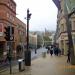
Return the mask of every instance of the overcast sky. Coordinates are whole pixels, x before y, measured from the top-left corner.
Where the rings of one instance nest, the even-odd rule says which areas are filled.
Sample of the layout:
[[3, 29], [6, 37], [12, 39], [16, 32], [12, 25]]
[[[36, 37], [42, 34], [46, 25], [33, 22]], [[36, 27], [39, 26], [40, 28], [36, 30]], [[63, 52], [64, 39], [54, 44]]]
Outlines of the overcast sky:
[[57, 9], [53, 2], [51, 1], [53, 0], [13, 0], [16, 2], [17, 6], [17, 17], [22, 20], [22, 21], [26, 23], [26, 19], [24, 19], [27, 15], [27, 8], [29, 8], [30, 12], [31, 13], [32, 13], [30, 21], [29, 30], [34, 31], [44, 31], [46, 27], [46, 29], [51, 31], [54, 30], [52, 31], [56, 30], [57, 18]]

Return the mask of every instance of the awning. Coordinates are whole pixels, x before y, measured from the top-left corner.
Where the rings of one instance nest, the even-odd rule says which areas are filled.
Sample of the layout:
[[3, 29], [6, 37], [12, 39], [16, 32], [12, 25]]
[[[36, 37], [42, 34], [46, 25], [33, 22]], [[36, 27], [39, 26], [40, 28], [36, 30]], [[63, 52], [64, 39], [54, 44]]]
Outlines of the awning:
[[61, 8], [60, 1], [58, 0], [53, 0], [54, 3], [57, 7], [59, 11]]

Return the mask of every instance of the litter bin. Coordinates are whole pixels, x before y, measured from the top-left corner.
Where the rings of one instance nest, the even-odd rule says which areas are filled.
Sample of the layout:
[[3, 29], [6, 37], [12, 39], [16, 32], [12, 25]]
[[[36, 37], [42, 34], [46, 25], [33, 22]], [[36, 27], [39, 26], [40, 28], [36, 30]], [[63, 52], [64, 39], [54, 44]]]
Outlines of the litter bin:
[[18, 60], [19, 66], [19, 72], [24, 70], [24, 59], [20, 59]]
[[46, 52], [42, 52], [42, 56], [45, 57], [46, 57]]

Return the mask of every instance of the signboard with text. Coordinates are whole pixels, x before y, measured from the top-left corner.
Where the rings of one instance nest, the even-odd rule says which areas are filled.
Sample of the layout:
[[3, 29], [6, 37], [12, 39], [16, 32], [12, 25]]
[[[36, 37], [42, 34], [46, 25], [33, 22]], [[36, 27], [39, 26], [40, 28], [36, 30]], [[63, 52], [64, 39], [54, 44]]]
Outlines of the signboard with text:
[[53, 1], [59, 10], [61, 9], [60, 0], [53, 0]]

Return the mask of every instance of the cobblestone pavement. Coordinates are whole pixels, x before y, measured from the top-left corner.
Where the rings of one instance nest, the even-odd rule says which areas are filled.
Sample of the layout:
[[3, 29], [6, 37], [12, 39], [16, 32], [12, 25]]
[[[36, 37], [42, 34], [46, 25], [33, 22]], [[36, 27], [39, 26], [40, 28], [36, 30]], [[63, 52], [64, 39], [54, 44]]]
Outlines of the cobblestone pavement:
[[[66, 56], [51, 56], [48, 54], [47, 53], [46, 57], [42, 57], [42, 56], [34, 60], [32, 60], [32, 62], [31, 66], [27, 66], [29, 67], [25, 66], [25, 70], [21, 72], [19, 72], [18, 67], [18, 65], [14, 66], [12, 72], [12, 74], [11, 75], [70, 75], [75, 75], [75, 66], [73, 65], [68, 64], [66, 61], [67, 60]], [[9, 75], [9, 68], [7, 68], [7, 71], [0, 73], [0, 75]]]

